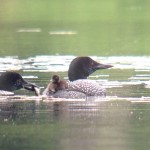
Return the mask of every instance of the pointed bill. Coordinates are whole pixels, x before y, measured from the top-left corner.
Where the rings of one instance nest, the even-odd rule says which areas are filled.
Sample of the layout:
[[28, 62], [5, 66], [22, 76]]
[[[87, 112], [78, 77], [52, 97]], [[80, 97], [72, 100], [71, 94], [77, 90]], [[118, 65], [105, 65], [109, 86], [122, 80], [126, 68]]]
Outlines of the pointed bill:
[[95, 67], [95, 69], [105, 69], [113, 67], [112, 65], [104, 64], [102, 64], [98, 63]]

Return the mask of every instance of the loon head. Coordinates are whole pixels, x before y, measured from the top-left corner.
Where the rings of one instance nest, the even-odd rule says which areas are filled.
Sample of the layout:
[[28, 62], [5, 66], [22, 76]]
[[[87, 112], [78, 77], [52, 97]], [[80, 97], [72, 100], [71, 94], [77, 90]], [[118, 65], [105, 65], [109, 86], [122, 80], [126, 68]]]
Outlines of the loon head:
[[17, 90], [21, 88], [24, 88], [31, 91], [35, 91], [35, 89], [33, 88], [37, 87], [39, 87], [35, 85], [24, 80], [21, 75], [15, 72], [9, 71], [7, 72], [5, 72], [0, 75], [0, 90], [8, 91], [12, 91]]
[[43, 95], [52, 95], [59, 91], [61, 91], [67, 89], [68, 87], [67, 81], [63, 80], [62, 81], [58, 75], [53, 75], [52, 78], [52, 82], [50, 82], [47, 86], [47, 88], [43, 91]]
[[72, 62], [70, 64], [68, 72], [68, 76], [70, 81], [72, 81], [80, 79], [85, 79], [91, 74], [97, 70], [100, 69], [104, 69], [108, 68], [113, 67], [112, 65], [108, 65], [99, 63], [95, 61], [89, 57], [85, 57], [87, 56], [83, 57], [78, 57], [72, 60]]
[[52, 78], [52, 82], [55, 83], [59, 83], [59, 79], [60, 80], [58, 75], [53, 75]]

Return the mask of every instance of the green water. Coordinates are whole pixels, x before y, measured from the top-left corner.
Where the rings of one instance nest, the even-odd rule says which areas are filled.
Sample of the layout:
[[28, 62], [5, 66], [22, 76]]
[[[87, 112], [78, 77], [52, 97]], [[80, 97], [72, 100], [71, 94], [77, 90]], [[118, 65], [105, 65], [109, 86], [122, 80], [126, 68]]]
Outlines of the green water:
[[[125, 55], [149, 55], [150, 53], [149, 49], [150, 33], [149, 29], [150, 23], [150, 11], [149, 9], [150, 1], [146, 0], [93, 0], [95, 1], [88, 0], [84, 1], [80, 0], [66, 0], [62, 1], [58, 0], [53, 1], [49, 0], [12, 0], [1, 0], [0, 11], [1, 9], [0, 18], [0, 56], [11, 55], [16, 55], [20, 57], [27, 57], [43, 54], [47, 55], [56, 54], [64, 55], [68, 54], [77, 55], [96, 55], [100, 56]], [[67, 35], [52, 35], [48, 33], [53, 31], [73, 31], [77, 34]], [[40, 32], [17, 32], [21, 28], [26, 29], [40, 29]]]
[[[84, 150], [96, 150], [100, 149], [105, 150], [135, 150], [148, 149], [149, 145], [150, 138], [149, 136], [150, 132], [149, 103], [145, 104], [125, 102], [126, 101], [120, 102], [115, 101], [113, 102], [96, 102], [90, 104], [89, 102], [42, 102], [38, 104], [34, 102], [18, 103], [14, 104], [15, 109], [13, 108], [6, 113], [1, 115], [0, 122], [1, 120], [0, 129], [0, 145], [3, 150], [17, 150], [21, 149], [23, 150], [27, 149], [36, 150], [46, 149], [60, 150], [58, 149], [67, 150], [77, 150], [75, 149]], [[7, 110], [10, 105], [3, 105], [2, 112]]]
[[[108, 63], [114, 62], [114, 67], [109, 70], [98, 71], [94, 74], [95, 76], [100, 74], [105, 76], [91, 79], [100, 79], [120, 85], [115, 87], [107, 89], [107, 95], [114, 97], [112, 101], [95, 101], [71, 102], [61, 101], [57, 102], [38, 100], [33, 97], [23, 97], [23, 103], [18, 96], [8, 98], [0, 97], [0, 149], [5, 150], [101, 150], [147, 150], [150, 146], [150, 99], [149, 88], [145, 88], [145, 84], [149, 81], [149, 57], [142, 58], [138, 57], [129, 58], [124, 62], [125, 57], [121, 59], [116, 57], [117, 61], [110, 61], [109, 56], [150, 56], [150, 29], [150, 1], [146, 0], [62, 0], [0, 0], [0, 58], [2, 58], [0, 63], [1, 71], [12, 69], [17, 70], [17, 67], [21, 65], [20, 73], [25, 76], [36, 76], [39, 78], [29, 78], [27, 80], [45, 87], [49, 81], [51, 75], [55, 73], [42, 66], [43, 59], [40, 57], [35, 61], [36, 55], [74, 55], [105, 56], [104, 61], [108, 59]], [[64, 63], [59, 65], [59, 58], [55, 58], [58, 62], [54, 62], [46, 60], [46, 65], [55, 64], [56, 68], [61, 66], [64, 67]], [[14, 92], [18, 95], [34, 95], [27, 91], [22, 90]], [[67, 77], [66, 70], [61, 72], [56, 72], [62, 77]], [[15, 59], [5, 58], [5, 56], [19, 56]], [[146, 97], [146, 101], [139, 102], [143, 96]], [[118, 97], [125, 97], [122, 101]], [[28, 60], [29, 57], [33, 57], [33, 60]], [[26, 63], [21, 63], [24, 58]], [[116, 67], [121, 63], [121, 68]], [[134, 83], [141, 81], [138, 85]], [[127, 64], [130, 68], [125, 68]], [[134, 98], [132, 102], [129, 98]]]

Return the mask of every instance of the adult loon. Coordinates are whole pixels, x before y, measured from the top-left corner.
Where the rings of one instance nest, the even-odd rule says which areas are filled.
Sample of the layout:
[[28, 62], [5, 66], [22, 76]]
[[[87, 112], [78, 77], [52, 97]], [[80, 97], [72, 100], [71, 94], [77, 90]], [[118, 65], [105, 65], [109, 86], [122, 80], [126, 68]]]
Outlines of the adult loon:
[[[71, 61], [68, 72], [69, 81], [66, 81], [66, 82], [59, 79], [57, 80], [53, 79], [52, 83], [49, 84], [45, 90], [44, 89], [43, 95], [51, 96], [57, 98], [63, 98], [80, 99], [85, 98], [89, 96], [105, 96], [106, 94], [105, 89], [103, 88], [97, 83], [93, 81], [89, 80], [87, 80], [87, 77], [94, 72], [99, 69], [104, 69], [108, 68], [113, 67], [112, 65], [108, 65], [99, 63], [95, 61], [89, 57], [85, 56], [86, 57], [77, 57]], [[56, 89], [54, 85], [54, 82], [57, 82], [57, 89], [59, 85], [59, 90]], [[61, 90], [61, 86], [63, 87]], [[53, 90], [51, 89], [54, 88]], [[50, 87], [52, 88], [49, 88]]]
[[20, 74], [12, 71], [8, 71], [3, 73], [0, 75], [0, 95], [14, 95], [13, 91], [23, 88], [28, 90], [30, 91], [34, 91], [37, 96], [37, 94], [39, 92], [36, 91], [38, 87], [39, 88], [37, 85], [30, 83], [24, 80]]

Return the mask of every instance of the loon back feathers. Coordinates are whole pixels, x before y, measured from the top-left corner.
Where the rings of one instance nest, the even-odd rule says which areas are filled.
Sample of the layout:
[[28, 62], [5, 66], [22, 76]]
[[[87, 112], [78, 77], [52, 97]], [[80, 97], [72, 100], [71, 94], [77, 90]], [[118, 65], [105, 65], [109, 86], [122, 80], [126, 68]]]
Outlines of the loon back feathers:
[[87, 79], [88, 76], [94, 72], [99, 69], [104, 69], [112, 67], [112, 65], [107, 65], [99, 63], [95, 61], [89, 57], [85, 57], [87, 56], [83, 57], [76, 57], [75, 60], [74, 58], [70, 64], [68, 72], [68, 76], [70, 81], [72, 81], [80, 79]]
[[47, 95], [50, 96], [51, 96], [55, 98], [59, 98], [72, 99], [86, 99], [87, 97], [84, 93], [76, 91], [62, 90], [60, 90], [58, 91], [52, 95]]
[[[57, 98], [70, 98], [74, 99], [85, 98], [89, 96], [101, 96], [101, 97], [106, 95], [106, 93], [105, 88], [103, 88], [97, 83], [93, 81], [84, 79], [80, 79], [75, 81], [69, 81], [65, 83], [66, 87], [65, 89], [61, 89], [61, 87], [60, 89], [56, 91], [57, 88], [60, 88], [58, 87], [57, 87], [52, 91], [51, 89], [47, 88], [44, 90], [43, 94], [46, 95], [51, 96]], [[51, 82], [50, 85], [52, 84]]]
[[80, 79], [72, 82], [68, 82], [68, 90], [72, 91], [76, 91], [84, 93], [86, 96], [105, 96], [105, 88], [103, 88], [99, 85], [101, 84], [99, 84], [94, 81], [84, 79], [80, 80]]

